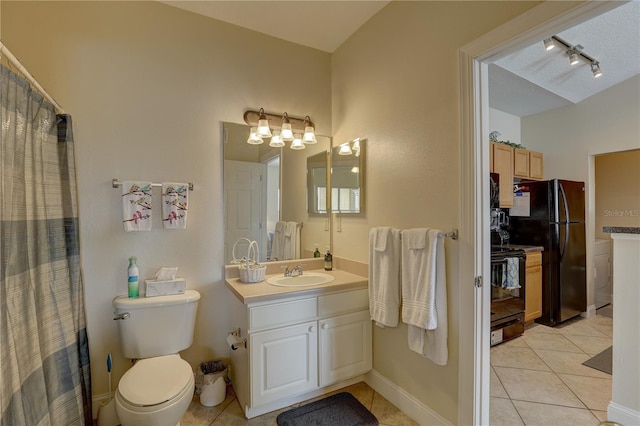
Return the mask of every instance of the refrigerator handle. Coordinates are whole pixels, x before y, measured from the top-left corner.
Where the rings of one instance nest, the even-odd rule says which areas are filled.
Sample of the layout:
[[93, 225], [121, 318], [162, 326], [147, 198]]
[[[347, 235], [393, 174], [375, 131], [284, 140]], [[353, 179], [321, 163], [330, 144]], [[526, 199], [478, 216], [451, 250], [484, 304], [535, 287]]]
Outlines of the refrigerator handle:
[[564, 224], [565, 228], [565, 233], [564, 244], [560, 251], [560, 261], [562, 261], [569, 241], [569, 236], [570, 228], [569, 224], [570, 222], [570, 216], [568, 204], [565, 191], [561, 183], [559, 183], [559, 190], [562, 200], [564, 206], [565, 216]]
[[561, 183], [559, 183], [559, 190], [562, 200], [564, 207], [565, 214], [565, 218], [564, 222], [569, 224], [570, 220], [570, 214], [566, 194], [563, 187]]

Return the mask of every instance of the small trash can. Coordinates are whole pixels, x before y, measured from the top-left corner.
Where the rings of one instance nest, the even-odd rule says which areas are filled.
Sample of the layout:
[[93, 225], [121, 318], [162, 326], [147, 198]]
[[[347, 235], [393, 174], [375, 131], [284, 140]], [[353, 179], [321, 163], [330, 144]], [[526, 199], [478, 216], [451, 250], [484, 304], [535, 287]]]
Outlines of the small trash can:
[[203, 375], [200, 397], [200, 402], [203, 406], [212, 407], [221, 403], [225, 400], [227, 383], [228, 370], [225, 362], [219, 361], [214, 361], [204, 362], [200, 364], [200, 370]]

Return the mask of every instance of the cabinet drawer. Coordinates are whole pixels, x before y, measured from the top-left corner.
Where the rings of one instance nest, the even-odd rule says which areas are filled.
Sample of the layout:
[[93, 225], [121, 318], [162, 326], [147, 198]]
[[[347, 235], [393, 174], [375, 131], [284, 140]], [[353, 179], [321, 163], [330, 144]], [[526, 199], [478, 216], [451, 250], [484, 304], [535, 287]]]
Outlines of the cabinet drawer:
[[318, 313], [320, 317], [324, 317], [337, 315], [345, 313], [368, 309], [369, 305], [368, 288], [320, 296], [318, 298]]
[[253, 307], [249, 308], [249, 330], [252, 331], [272, 328], [284, 325], [288, 325], [310, 320], [316, 319], [317, 315], [317, 302], [315, 297], [311, 298], [277, 303]]

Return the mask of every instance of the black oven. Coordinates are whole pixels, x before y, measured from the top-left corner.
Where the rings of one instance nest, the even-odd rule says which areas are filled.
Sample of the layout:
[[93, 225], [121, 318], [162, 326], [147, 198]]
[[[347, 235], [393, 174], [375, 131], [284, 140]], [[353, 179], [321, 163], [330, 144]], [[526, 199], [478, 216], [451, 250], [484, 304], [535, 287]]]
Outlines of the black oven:
[[493, 246], [491, 256], [491, 346], [495, 345], [519, 336], [524, 333], [524, 320], [526, 285], [526, 256], [523, 250], [512, 249], [508, 247]]

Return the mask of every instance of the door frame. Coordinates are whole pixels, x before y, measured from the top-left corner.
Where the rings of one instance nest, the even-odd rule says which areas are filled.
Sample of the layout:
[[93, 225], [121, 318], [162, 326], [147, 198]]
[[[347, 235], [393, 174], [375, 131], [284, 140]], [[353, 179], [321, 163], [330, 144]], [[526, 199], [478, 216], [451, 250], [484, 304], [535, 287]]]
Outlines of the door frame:
[[458, 424], [489, 424], [490, 386], [490, 347], [489, 332], [490, 310], [490, 285], [474, 286], [475, 278], [489, 277], [490, 259], [489, 204], [489, 139], [488, 64], [529, 45], [611, 10], [625, 2], [612, 1], [572, 3], [546, 1], [461, 48], [459, 54], [461, 125], [460, 133], [461, 139], [460, 175], [461, 187], [461, 207], [459, 253], [459, 271], [460, 281], [469, 290], [460, 292], [459, 308], [461, 325], [459, 341], [458, 386]]

